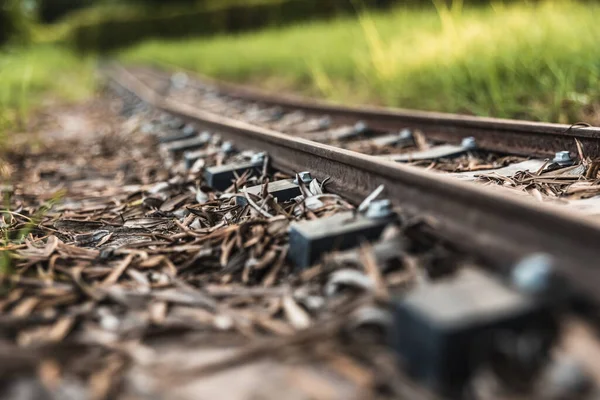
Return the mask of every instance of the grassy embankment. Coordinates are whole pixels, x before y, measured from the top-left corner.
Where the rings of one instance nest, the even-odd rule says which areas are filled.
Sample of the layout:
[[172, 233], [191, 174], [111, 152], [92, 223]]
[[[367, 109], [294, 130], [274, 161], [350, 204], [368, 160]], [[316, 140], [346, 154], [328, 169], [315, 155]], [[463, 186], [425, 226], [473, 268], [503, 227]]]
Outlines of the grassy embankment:
[[[108, 20], [128, 18], [135, 18], [146, 15], [162, 15], [181, 13], [187, 6], [169, 4], [161, 6], [146, 6], [133, 2], [127, 3], [122, 4], [101, 4], [73, 12], [63, 19], [53, 25], [42, 25], [29, 20], [23, 22], [22, 33], [6, 47], [0, 47], [0, 146], [5, 142], [1, 140], [6, 133], [22, 126], [31, 110], [41, 105], [45, 99], [61, 102], [81, 100], [94, 92], [94, 61], [96, 57], [92, 55], [83, 56], [71, 51], [70, 35], [80, 24], [92, 24]], [[248, 0], [224, 0], [217, 5], [221, 7], [248, 3]], [[280, 0], [251, 0], [251, 2], [264, 2]], [[212, 7], [217, 7], [216, 3], [207, 2]], [[23, 47], [24, 42], [30, 43]]]
[[90, 95], [93, 91], [94, 86], [93, 59], [78, 57], [68, 50], [58, 46], [44, 45], [25, 47], [26, 48], [0, 49], [0, 136], [7, 130], [23, 124], [30, 110], [46, 100], [59, 101], [75, 101]]
[[[600, 14], [600, 4], [557, 1], [536, 6], [526, 4], [449, 10], [442, 8], [400, 9], [387, 13], [362, 15], [360, 19], [344, 18], [331, 22], [318, 22], [236, 36], [190, 39], [178, 42], [154, 41], [140, 45], [122, 53], [122, 60], [134, 62], [152, 61], [197, 71], [219, 78], [258, 83], [273, 89], [293, 90], [351, 103], [374, 102], [400, 107], [568, 122], [583, 120], [600, 124], [600, 54], [596, 51], [600, 38], [600, 26], [594, 17]], [[84, 59], [57, 45], [45, 44], [18, 50], [0, 50], [0, 134], [8, 126], [23, 121], [30, 108], [49, 98], [75, 100], [90, 94], [93, 88], [93, 58]], [[35, 41], [56, 37], [47, 28]]]
[[401, 8], [389, 13], [362, 15], [359, 21], [348, 18], [330, 22], [319, 22], [243, 35], [195, 39], [177, 42], [155, 41], [145, 43], [122, 53], [121, 58], [129, 62], [154, 62], [196, 71], [219, 78], [258, 83], [272, 88], [294, 90], [351, 103], [374, 102], [401, 107], [564, 122], [583, 120], [599, 123], [597, 106], [600, 102], [600, 53], [596, 50], [600, 39], [600, 27], [595, 16], [600, 15], [600, 4], [557, 1], [536, 5], [530, 4], [502, 5], [499, 1], [488, 7], [409, 9]]

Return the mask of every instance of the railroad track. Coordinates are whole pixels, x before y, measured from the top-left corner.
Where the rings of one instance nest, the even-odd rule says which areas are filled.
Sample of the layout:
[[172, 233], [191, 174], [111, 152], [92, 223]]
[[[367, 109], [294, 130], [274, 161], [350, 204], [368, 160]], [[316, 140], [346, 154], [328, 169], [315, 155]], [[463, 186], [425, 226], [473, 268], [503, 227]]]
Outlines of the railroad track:
[[582, 216], [542, 204], [533, 204], [500, 192], [494, 192], [412, 168], [383, 159], [362, 155], [351, 151], [288, 135], [202, 110], [177, 100], [165, 98], [123, 69], [116, 73], [122, 85], [137, 94], [145, 101], [163, 110], [198, 124], [202, 128], [218, 131], [226, 140], [230, 139], [242, 148], [259, 149], [268, 153], [273, 167], [290, 174], [309, 169], [320, 180], [328, 178], [330, 190], [358, 202], [383, 184], [386, 189], [385, 195], [407, 212], [429, 217], [439, 233], [459, 247], [479, 255], [499, 268], [512, 264], [523, 257], [536, 252], [544, 252], [553, 255], [570, 281], [593, 298], [600, 298], [591, 279], [598, 271], [594, 265], [599, 253], [595, 248], [599, 233], [597, 224]]
[[193, 80], [194, 75], [180, 73], [174, 75], [150, 68], [130, 68], [140, 79], [152, 83], [153, 88], [160, 93], [165, 94], [177, 89], [177, 84], [181, 85], [198, 94], [209, 93], [215, 96], [221, 96], [224, 101], [238, 100], [247, 107], [261, 107], [276, 106], [288, 112], [293, 111], [306, 113], [305, 118], [327, 116], [340, 125], [362, 121], [375, 131], [386, 132], [399, 132], [405, 129], [419, 130], [431, 141], [459, 144], [466, 137], [473, 137], [479, 148], [487, 151], [529, 157], [554, 157], [556, 152], [568, 151], [574, 156], [578, 155], [575, 139], [581, 142], [587, 156], [597, 159], [600, 155], [600, 128], [580, 124], [570, 125], [467, 116], [463, 115], [396, 109], [368, 106], [355, 107], [345, 106], [288, 95], [283, 96], [241, 85], [227, 83], [204, 77], [199, 80]]
[[[220, 136], [222, 153], [252, 150], [257, 158], [232, 159], [219, 170], [205, 169], [205, 181], [220, 185], [217, 175], [225, 170], [229, 175], [221, 189], [232, 190], [231, 181], [247, 175], [253, 169], [266, 171], [265, 166], [288, 176], [296, 176], [298, 182], [290, 184], [293, 190], [302, 185], [302, 171], [307, 171], [319, 182], [326, 182], [325, 189], [357, 205], [374, 193], [392, 203], [372, 201], [367, 213], [382, 213], [383, 221], [390, 216], [421, 225], [421, 231], [446, 244], [463, 260], [470, 259], [477, 268], [493, 271], [500, 278], [491, 280], [477, 272], [459, 281], [458, 285], [435, 289], [458, 297], [465, 292], [480, 297], [503, 298], [505, 286], [500, 280], [520, 279], [534, 291], [541, 278], [543, 291], [553, 288], [550, 296], [530, 293], [519, 298], [520, 306], [508, 313], [539, 322], [535, 330], [553, 334], [555, 300], [559, 299], [560, 306], [584, 303], [595, 309], [600, 301], [596, 286], [600, 276], [597, 264], [600, 254], [597, 248], [600, 232], [596, 223], [566, 209], [532, 202], [504, 192], [460, 181], [455, 174], [446, 175], [404, 165], [400, 161], [443, 171], [459, 170], [471, 178], [474, 172], [456, 162], [456, 158], [476, 158], [475, 166], [504, 167], [527, 161], [519, 157], [552, 156], [561, 151], [568, 151], [572, 159], [583, 150], [589, 158], [597, 157], [600, 131], [594, 128], [472, 118], [426, 113], [413, 113], [374, 109], [368, 110], [316, 105], [294, 100], [285, 100], [232, 87], [190, 83], [146, 71], [112, 67], [109, 71], [111, 82], [121, 93], [128, 92], [155, 108], [178, 118], [172, 126], [182, 131], [164, 141], [163, 147], [174, 154], [192, 170], [203, 167], [203, 149], [209, 137], [196, 134], [191, 128], [186, 135], [183, 121]], [[464, 388], [461, 380], [471, 378], [471, 371], [460, 371], [451, 376], [439, 371], [439, 357], [449, 357], [446, 362], [454, 360], [448, 353], [431, 348], [421, 348], [414, 341], [414, 352], [404, 346], [418, 335], [431, 334], [430, 343], [448, 333], [438, 326], [430, 332], [416, 318], [426, 314], [433, 294], [426, 291], [414, 296], [410, 309], [403, 300], [397, 300], [396, 324], [415, 324], [395, 346], [415, 375], [443, 393]], [[328, 250], [359, 245], [355, 240], [336, 242], [335, 237], [347, 234], [343, 223], [332, 220], [318, 226], [292, 228], [290, 236], [290, 262], [300, 269], [312, 265]], [[254, 193], [248, 187], [237, 195], [260, 212], [264, 211], [253, 198], [264, 200], [269, 189], [260, 183]], [[328, 230], [328, 224], [341, 229], [330, 229], [325, 245], [316, 245], [311, 233]], [[565, 157], [549, 168], [561, 171], [570, 160]], [[363, 227], [354, 227], [348, 232], [356, 237], [366, 235]], [[428, 149], [425, 144], [443, 141], [447, 147]], [[519, 275], [520, 267], [537, 273]], [[469, 345], [461, 341], [460, 348], [469, 354]], [[465, 338], [477, 330], [469, 326]], [[495, 304], [488, 311], [493, 315], [498, 309]], [[274, 188], [269, 199], [280, 195]], [[552, 309], [553, 318], [547, 319], [548, 308]], [[521, 313], [523, 309], [534, 310], [533, 314]], [[434, 307], [444, 308], [444, 300]], [[348, 149], [360, 150], [370, 154], [362, 154]], [[540, 169], [552, 163], [541, 162]], [[286, 117], [293, 122], [283, 125]]]
[[578, 212], [591, 216], [600, 215], [600, 191], [595, 183], [595, 176], [599, 130], [584, 124], [564, 125], [470, 117], [457, 115], [374, 108], [350, 108], [296, 98], [278, 97], [241, 86], [211, 81], [194, 81], [181, 74], [171, 75], [148, 69], [135, 69], [136, 75], [160, 94], [175, 95], [180, 102], [199, 105], [203, 109], [224, 116], [315, 141], [439, 172], [449, 172], [451, 177], [494, 186], [511, 187], [511, 193], [540, 201], [566, 205]]

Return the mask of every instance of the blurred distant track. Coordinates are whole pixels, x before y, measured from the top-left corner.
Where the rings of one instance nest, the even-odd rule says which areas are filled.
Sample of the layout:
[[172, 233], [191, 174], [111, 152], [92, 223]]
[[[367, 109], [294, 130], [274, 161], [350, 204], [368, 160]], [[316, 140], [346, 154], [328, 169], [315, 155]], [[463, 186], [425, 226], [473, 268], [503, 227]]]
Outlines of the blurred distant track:
[[[453, 114], [368, 106], [343, 106], [323, 101], [288, 95], [280, 96], [251, 87], [223, 82], [202, 76], [201, 81], [217, 89], [222, 94], [230, 97], [267, 105], [279, 106], [287, 110], [296, 110], [314, 114], [328, 115], [339, 123], [361, 121], [378, 130], [390, 131], [408, 128], [421, 130], [429, 139], [452, 143], [460, 143], [461, 139], [469, 136], [475, 138], [479, 148], [500, 153], [542, 157], [552, 156], [559, 151], [567, 150], [575, 155], [577, 151], [575, 139], [579, 141], [585, 150], [585, 155], [592, 158], [600, 158], [600, 128], [578, 124], [570, 125], [492, 118], [477, 117]], [[169, 74], [149, 68], [137, 69], [131, 71], [142, 72], [168, 84]], [[189, 85], [198, 84], [191, 79]]]
[[[600, 292], [596, 289], [600, 278], [598, 263], [600, 256], [600, 226], [560, 208], [529, 202], [497, 191], [447, 178], [439, 174], [279, 132], [222, 116], [161, 95], [159, 77], [155, 78], [157, 85], [149, 85], [147, 73], [144, 82], [133, 72], [114, 65], [106, 70], [110, 82], [117, 90], [129, 92], [150, 105], [219, 134], [240, 147], [268, 152], [271, 166], [288, 174], [307, 170], [320, 180], [328, 179], [327, 189], [358, 202], [381, 185], [385, 185], [385, 196], [408, 213], [428, 220], [441, 235], [459, 248], [477, 255], [503, 272], [515, 261], [534, 252], [545, 252], [555, 257], [561, 273], [579, 294], [600, 305]], [[573, 148], [576, 137], [590, 155], [600, 154], [600, 130], [593, 128], [579, 128], [568, 130], [569, 126], [454, 116], [445, 114], [408, 112], [375, 108], [363, 109], [308, 103], [304, 101], [281, 99], [228, 85], [223, 88], [229, 96], [242, 97], [291, 109], [330, 115], [334, 119], [362, 120], [373, 126], [389, 129], [409, 126], [421, 129], [441, 140], [459, 139], [467, 135], [475, 137], [479, 146], [499, 151], [548, 155], [554, 151]]]

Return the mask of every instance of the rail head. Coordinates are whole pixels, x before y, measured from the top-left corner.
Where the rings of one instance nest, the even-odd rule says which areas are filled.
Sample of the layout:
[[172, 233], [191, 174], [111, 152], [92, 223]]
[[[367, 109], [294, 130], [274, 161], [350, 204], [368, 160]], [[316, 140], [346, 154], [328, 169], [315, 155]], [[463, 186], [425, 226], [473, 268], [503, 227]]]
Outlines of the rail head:
[[[327, 114], [331, 117], [343, 121], [363, 120], [373, 127], [381, 129], [394, 130], [409, 128], [423, 130], [431, 140], [460, 143], [461, 139], [468, 136], [474, 137], [481, 148], [494, 151], [529, 156], [552, 156], [559, 151], [568, 150], [576, 154], [577, 150], [576, 139], [581, 143], [587, 157], [600, 157], [600, 128], [576, 124], [571, 125], [485, 117], [364, 105], [358, 106], [346, 106], [322, 100], [308, 99], [301, 96], [275, 94], [244, 85], [224, 82], [195, 73], [189, 72], [193, 76], [198, 76], [203, 86], [210, 85], [228, 96], [254, 102], [276, 105], [286, 109], [301, 110], [308, 113]], [[144, 72], [149, 73], [161, 79], [165, 79], [165, 73], [153, 68], [144, 67]]]

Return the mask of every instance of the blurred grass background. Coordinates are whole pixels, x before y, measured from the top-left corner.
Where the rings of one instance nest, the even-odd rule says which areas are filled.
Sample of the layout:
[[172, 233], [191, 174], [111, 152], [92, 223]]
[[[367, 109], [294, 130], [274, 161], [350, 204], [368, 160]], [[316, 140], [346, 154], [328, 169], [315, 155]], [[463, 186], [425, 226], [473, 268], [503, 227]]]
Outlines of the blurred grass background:
[[373, 102], [393, 106], [494, 116], [565, 122], [594, 118], [600, 98], [600, 53], [596, 50], [600, 39], [600, 4], [569, 1], [539, 3], [491, 4], [487, 6], [461, 7], [456, 1], [453, 9], [437, 2], [437, 7], [408, 8], [402, 7], [386, 13], [361, 13], [358, 19], [348, 18], [335, 21], [303, 24], [281, 30], [273, 29], [247, 35], [187, 40], [178, 42], [150, 41], [121, 53], [121, 58], [129, 62], [161, 64], [180, 67], [224, 79], [268, 85], [272, 89], [301, 91], [339, 101], [352, 103]]
[[2, 51], [0, 58], [0, 132], [14, 126], [23, 127], [30, 109], [44, 102], [71, 102], [80, 100], [89, 96], [93, 93], [95, 85], [94, 67], [95, 63], [93, 57], [80, 57], [68, 49], [59, 46], [45, 45], [23, 47]]
[[[326, 15], [327, 19], [299, 22], [283, 27], [286, 18], [299, 20], [297, 0], [212, 1], [205, 0], [172, 4], [106, 1], [61, 15], [47, 14], [44, 21], [32, 18], [25, 12], [7, 45], [0, 52], [0, 122], [20, 120], [28, 108], [51, 95], [56, 99], [77, 100], [94, 92], [94, 60], [106, 56], [101, 49], [127, 63], [151, 63], [168, 68], [190, 70], [218, 78], [256, 84], [269, 89], [292, 91], [347, 103], [372, 103], [409, 108], [570, 123], [581, 121], [600, 124], [600, 53], [596, 50], [600, 39], [600, 29], [596, 16], [600, 15], [600, 4], [575, 0], [503, 1], [424, 0], [417, 2], [400, 1], [390, 10], [381, 11], [374, 7], [391, 1], [344, 0], [343, 13], [324, 14], [316, 9], [321, 2], [305, 2], [306, 19]], [[220, 28], [210, 32], [174, 26], [195, 12], [215, 20]], [[247, 7], [272, 5], [269, 20], [243, 19], [237, 14], [252, 15], [242, 9], [230, 11], [243, 4]], [[4, 9], [15, 13], [21, 3], [15, 0], [0, 0]], [[255, 29], [262, 23], [268, 27], [256, 32], [237, 32], [235, 28], [243, 25]], [[133, 46], [121, 48], [127, 40], [144, 40]], [[195, 36], [173, 39], [172, 35]], [[87, 50], [85, 56], [73, 49]], [[148, 39], [148, 35], [169, 38]]]

